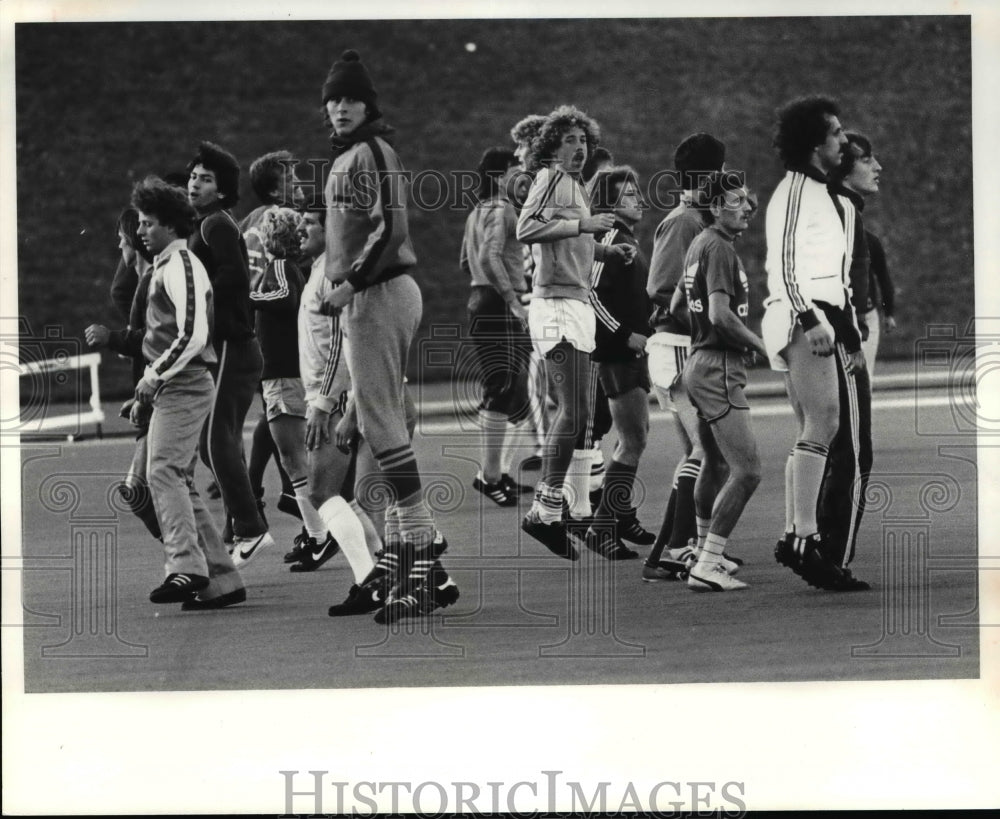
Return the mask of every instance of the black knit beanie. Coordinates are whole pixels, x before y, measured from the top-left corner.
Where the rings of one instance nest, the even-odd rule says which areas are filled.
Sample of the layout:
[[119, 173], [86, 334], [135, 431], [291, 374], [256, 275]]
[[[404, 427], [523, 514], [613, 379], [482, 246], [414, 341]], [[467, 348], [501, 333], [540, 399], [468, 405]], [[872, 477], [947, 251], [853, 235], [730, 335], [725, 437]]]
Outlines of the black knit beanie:
[[714, 171], [720, 171], [725, 161], [726, 151], [724, 143], [707, 133], [701, 132], [686, 137], [678, 146], [674, 155], [674, 168], [681, 173], [682, 186], [686, 189], [694, 188], [702, 182], [699, 176]]
[[364, 102], [369, 108], [369, 119], [376, 119], [379, 114], [376, 104], [377, 94], [367, 70], [361, 61], [358, 52], [350, 49], [343, 52], [340, 59], [333, 64], [324, 83], [322, 92], [324, 105], [331, 99], [346, 97]]

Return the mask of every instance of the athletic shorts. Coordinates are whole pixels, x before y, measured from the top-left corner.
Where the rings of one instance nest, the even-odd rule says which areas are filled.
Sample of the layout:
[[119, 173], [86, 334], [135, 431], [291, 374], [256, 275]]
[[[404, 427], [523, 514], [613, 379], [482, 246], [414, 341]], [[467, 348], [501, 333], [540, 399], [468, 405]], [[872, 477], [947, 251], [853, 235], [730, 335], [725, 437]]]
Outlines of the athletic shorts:
[[[794, 313], [784, 301], [765, 301], [765, 311], [762, 321], [762, 338], [768, 353], [769, 363], [772, 370], [780, 372], [787, 372], [789, 368], [785, 353], [793, 338], [797, 324]], [[832, 343], [835, 337], [832, 327], [821, 309], [816, 308], [814, 312], [820, 323], [827, 331]]]
[[684, 368], [683, 379], [689, 399], [696, 409], [700, 418], [708, 422], [713, 422], [725, 416], [732, 408], [750, 409], [744, 391], [747, 381], [746, 367], [741, 352], [710, 349], [698, 349], [692, 352]]
[[608, 398], [616, 398], [638, 387], [648, 394], [651, 388], [648, 364], [643, 356], [628, 361], [598, 362], [598, 376], [602, 389]]
[[529, 330], [534, 349], [541, 356], [546, 356], [559, 344], [564, 341], [581, 352], [589, 354], [595, 349], [596, 319], [591, 303], [567, 298], [533, 298], [528, 306], [529, 322]]
[[483, 395], [478, 409], [503, 414], [516, 424], [530, 414], [527, 384], [531, 345], [527, 332], [511, 312], [501, 296], [491, 287], [473, 287], [468, 304], [469, 332], [471, 347]]
[[282, 415], [305, 418], [306, 414], [305, 394], [301, 378], [262, 379], [261, 386], [267, 420], [271, 421]]
[[666, 411], [675, 411], [674, 404], [683, 388], [681, 381], [681, 375], [689, 354], [690, 337], [686, 335], [662, 331], [658, 331], [648, 338], [646, 348], [650, 384], [661, 408]]

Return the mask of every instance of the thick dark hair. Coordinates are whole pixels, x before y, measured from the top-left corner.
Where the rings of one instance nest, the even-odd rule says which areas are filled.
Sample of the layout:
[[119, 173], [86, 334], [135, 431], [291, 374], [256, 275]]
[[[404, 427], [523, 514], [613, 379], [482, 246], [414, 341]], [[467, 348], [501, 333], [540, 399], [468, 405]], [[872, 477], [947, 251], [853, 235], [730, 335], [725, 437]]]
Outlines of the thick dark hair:
[[529, 144], [537, 135], [546, 118], [544, 115], [532, 114], [525, 117], [513, 126], [510, 132], [511, 138], [515, 144]]
[[279, 200], [273, 196], [273, 192], [285, 172], [290, 172], [296, 161], [290, 151], [283, 150], [264, 154], [253, 161], [249, 169], [251, 187], [260, 202], [267, 205], [278, 204]]
[[188, 164], [186, 169], [189, 175], [196, 166], [200, 165], [215, 174], [218, 191], [223, 197], [227, 208], [233, 207], [239, 200], [239, 182], [240, 170], [239, 163], [233, 155], [221, 147], [209, 141], [202, 141], [199, 145], [198, 151]]
[[158, 177], [150, 176], [137, 183], [133, 189], [131, 200], [131, 206], [141, 213], [155, 217], [161, 224], [174, 229], [179, 238], [187, 238], [193, 231], [197, 218], [197, 213], [182, 190], [167, 183]]
[[487, 149], [482, 155], [477, 167], [478, 183], [476, 194], [481, 201], [499, 194], [501, 179], [511, 167], [518, 165], [519, 161], [513, 151], [507, 148], [496, 146]]
[[597, 146], [593, 150], [588, 152], [588, 157], [581, 171], [581, 176], [585, 182], [589, 182], [594, 176], [597, 171], [599, 163], [607, 162], [613, 164], [614, 160], [613, 156], [609, 150], [602, 146]]
[[746, 187], [745, 174], [741, 171], [727, 170], [712, 173], [708, 175], [699, 191], [699, 199], [702, 204], [702, 216], [708, 224], [714, 224], [715, 217], [711, 210], [711, 205], [724, 197], [727, 192], [740, 189]]
[[546, 159], [551, 159], [560, 144], [565, 133], [574, 128], [581, 128], [585, 134], [588, 155], [596, 149], [600, 139], [600, 128], [596, 121], [574, 106], [564, 105], [555, 109], [547, 116], [538, 133], [532, 140], [527, 157], [527, 167], [528, 171], [541, 169]]
[[622, 188], [630, 182], [639, 188], [639, 175], [631, 166], [621, 165], [598, 171], [593, 180], [590, 195], [590, 208], [592, 213], [613, 213], [619, 204]]
[[813, 150], [825, 140], [829, 129], [827, 117], [840, 117], [839, 108], [834, 100], [822, 96], [812, 96], [794, 100], [778, 111], [776, 128], [773, 139], [773, 144], [786, 168], [797, 168], [807, 164]]
[[139, 217], [138, 211], [133, 207], [127, 207], [118, 215], [117, 228], [126, 239], [130, 246], [134, 250], [147, 262], [152, 262], [154, 256], [146, 247], [138, 235]]
[[830, 172], [830, 179], [841, 182], [849, 175], [858, 159], [872, 156], [873, 150], [870, 140], [864, 135], [858, 132], [850, 131], [844, 133], [849, 143], [842, 153], [841, 164]]

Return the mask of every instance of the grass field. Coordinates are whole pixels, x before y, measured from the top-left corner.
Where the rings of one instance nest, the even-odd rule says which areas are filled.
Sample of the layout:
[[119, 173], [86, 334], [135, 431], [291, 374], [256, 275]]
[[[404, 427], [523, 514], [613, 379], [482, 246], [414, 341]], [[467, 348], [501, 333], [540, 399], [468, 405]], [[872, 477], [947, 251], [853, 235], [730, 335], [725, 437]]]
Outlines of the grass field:
[[[900, 333], [883, 341], [885, 357], [909, 357], [929, 321], [966, 325], [973, 312], [970, 25], [967, 17], [912, 17], [608, 20], [434, 20], [20, 25], [16, 28], [18, 265], [19, 310], [36, 334], [52, 324], [77, 338], [91, 321], [116, 323], [106, 294], [117, 256], [113, 224], [137, 177], [183, 169], [199, 139], [213, 139], [230, 148], [247, 168], [256, 155], [280, 148], [322, 159], [329, 155], [319, 117], [320, 87], [332, 61], [348, 46], [358, 48], [373, 73], [387, 122], [398, 128], [397, 150], [410, 171], [472, 169], [485, 146], [507, 143], [509, 127], [524, 115], [573, 101], [598, 119], [615, 158], [633, 164], [647, 179], [670, 167], [673, 147], [692, 130], [709, 130], [728, 142], [730, 166], [743, 169], [765, 203], [782, 171], [769, 143], [775, 108], [792, 97], [823, 91], [840, 99], [844, 124], [869, 133], [883, 165], [882, 192], [866, 211], [866, 223], [883, 238], [900, 294]], [[434, 324], [463, 323], [467, 286], [457, 264], [465, 210], [446, 207], [413, 212], [411, 221], [425, 303], [424, 333]], [[751, 324], [758, 323], [764, 294], [763, 219], [740, 242], [753, 290]], [[109, 393], [127, 390], [126, 366], [107, 371]], [[661, 211], [653, 211], [641, 227], [640, 238], [647, 252]], [[245, 174], [238, 216], [254, 205]], [[423, 375], [411, 361], [411, 377]]]

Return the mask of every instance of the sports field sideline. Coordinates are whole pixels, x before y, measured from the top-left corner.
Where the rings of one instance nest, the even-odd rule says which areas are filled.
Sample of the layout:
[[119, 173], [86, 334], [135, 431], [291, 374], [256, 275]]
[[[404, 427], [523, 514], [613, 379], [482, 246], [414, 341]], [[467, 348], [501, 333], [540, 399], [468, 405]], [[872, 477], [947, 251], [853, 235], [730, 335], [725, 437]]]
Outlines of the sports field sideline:
[[[785, 400], [760, 398], [752, 402], [765, 477], [733, 536], [732, 550], [747, 561], [740, 575], [751, 587], [739, 593], [697, 595], [681, 583], [642, 584], [638, 561], [614, 563], [586, 558], [573, 565], [555, 558], [518, 531], [522, 510], [497, 508], [470, 488], [477, 442], [448, 420], [422, 422], [414, 443], [441, 528], [450, 542], [448, 564], [461, 589], [460, 601], [430, 618], [390, 630], [366, 617], [332, 620], [325, 609], [345, 597], [351, 574], [340, 556], [313, 574], [290, 575], [280, 556], [297, 531], [294, 520], [271, 510], [271, 520], [280, 546], [245, 569], [248, 603], [218, 612], [181, 612], [177, 606], [152, 606], [146, 596], [161, 577], [161, 553], [135, 519], [108, 506], [109, 491], [129, 462], [132, 442], [127, 436], [76, 443], [24, 443], [22, 452], [23, 556], [5, 550], [4, 569], [23, 569], [25, 691], [58, 692], [684, 682], [971, 678], [979, 674], [977, 569], [996, 568], [997, 555], [977, 554], [975, 437], [924, 434], [955, 426], [947, 391], [922, 391], [920, 404], [905, 390], [875, 393], [873, 416], [876, 459], [854, 572], [874, 584], [870, 592], [837, 595], [815, 591], [773, 561], [773, 545], [782, 525], [783, 466], [793, 432]], [[649, 528], [657, 527], [678, 447], [663, 414], [654, 411], [650, 442], [639, 475], [645, 496], [639, 516]], [[277, 493], [276, 477], [269, 472], [268, 497]], [[199, 466], [198, 483], [204, 489], [208, 474]]]

